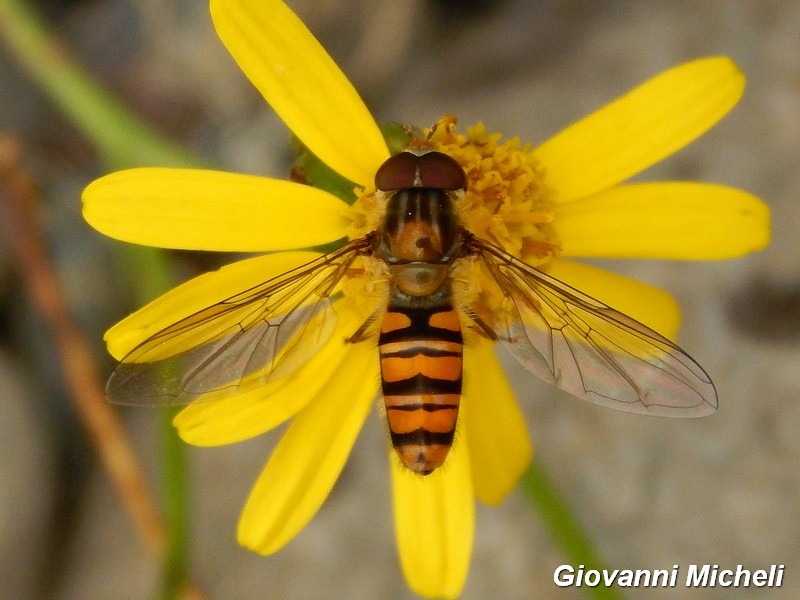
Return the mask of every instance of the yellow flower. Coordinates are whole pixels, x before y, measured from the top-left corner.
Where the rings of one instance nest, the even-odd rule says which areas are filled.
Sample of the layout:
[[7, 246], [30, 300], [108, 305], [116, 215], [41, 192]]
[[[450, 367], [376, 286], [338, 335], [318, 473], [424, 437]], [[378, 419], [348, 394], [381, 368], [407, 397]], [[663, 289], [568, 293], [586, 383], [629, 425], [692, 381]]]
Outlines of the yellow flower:
[[[667, 293], [633, 280], [568, 260], [577, 256], [704, 260], [739, 256], [764, 247], [769, 239], [769, 212], [760, 200], [744, 192], [719, 185], [684, 182], [623, 184], [624, 180], [677, 151], [707, 130], [735, 105], [744, 87], [744, 77], [727, 57], [696, 60], [670, 69], [534, 148], [487, 133], [481, 124], [460, 135], [447, 117], [429, 134], [431, 146], [454, 157], [466, 170], [470, 183], [462, 213], [467, 229], [672, 338], [680, 319], [676, 303]], [[106, 337], [110, 353], [121, 360], [156, 333], [185, 318], [312, 260], [320, 254], [301, 250], [369, 232], [376, 222], [374, 175], [390, 154], [377, 125], [350, 83], [299, 19], [279, 0], [211, 0], [211, 10], [217, 32], [241, 68], [291, 130], [324, 163], [355, 184], [358, 199], [352, 206], [327, 192], [289, 181], [212, 171], [147, 168], [116, 172], [90, 184], [83, 193], [85, 219], [100, 232], [123, 241], [167, 248], [240, 252], [272, 252], [240, 261], [179, 286], [108, 330]], [[297, 371], [232, 397], [190, 404], [174, 422], [185, 442], [202, 446], [229, 444], [253, 437], [292, 420], [249, 496], [237, 534], [242, 545], [266, 555], [279, 550], [308, 523], [333, 487], [378, 391], [378, 355], [373, 345], [346, 342], [366, 317], [346, 288], [334, 334]], [[502, 502], [532, 458], [526, 425], [489, 342], [477, 337], [465, 346], [463, 400], [456, 441], [445, 466], [422, 478], [391, 460], [396, 527], [401, 564], [411, 588], [423, 596], [453, 598], [460, 594], [467, 574], [474, 527], [474, 496], [489, 505]], [[368, 278], [355, 274], [345, 284], [364, 290]]]

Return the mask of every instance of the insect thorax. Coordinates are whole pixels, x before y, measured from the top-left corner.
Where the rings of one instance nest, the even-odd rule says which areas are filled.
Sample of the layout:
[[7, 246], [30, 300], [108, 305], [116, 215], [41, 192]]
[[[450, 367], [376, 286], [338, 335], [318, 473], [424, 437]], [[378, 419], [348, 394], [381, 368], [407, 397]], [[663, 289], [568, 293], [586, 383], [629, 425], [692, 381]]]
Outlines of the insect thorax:
[[400, 292], [408, 296], [423, 297], [435, 294], [448, 279], [451, 263], [458, 254], [461, 244], [460, 229], [449, 194], [442, 190], [423, 188], [415, 188], [396, 191], [389, 198], [381, 231], [378, 253], [388, 266], [394, 283]]

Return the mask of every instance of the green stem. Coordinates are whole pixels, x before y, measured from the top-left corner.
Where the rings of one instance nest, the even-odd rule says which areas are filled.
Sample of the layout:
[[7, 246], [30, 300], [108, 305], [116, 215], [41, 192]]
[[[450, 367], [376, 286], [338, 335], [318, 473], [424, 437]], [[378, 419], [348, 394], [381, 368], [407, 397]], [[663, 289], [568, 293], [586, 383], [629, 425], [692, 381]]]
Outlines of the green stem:
[[197, 160], [178, 146], [166, 141], [133, 115], [105, 89], [96, 83], [52, 32], [48, 31], [26, 0], [0, 0], [0, 36], [17, 62], [38, 85], [95, 145], [108, 166], [114, 169], [147, 164], [178, 166], [198, 165]]
[[[564, 553], [567, 563], [577, 568], [582, 564], [588, 569], [604, 569], [603, 562], [580, 523], [570, 510], [567, 502], [553, 485], [539, 463], [535, 461], [523, 475], [520, 481], [521, 489], [530, 503], [536, 507], [540, 515], [544, 520], [551, 534]], [[614, 588], [599, 586], [585, 588], [587, 595], [598, 600], [622, 600], [623, 596]]]
[[187, 581], [189, 562], [189, 500], [188, 471], [186, 446], [178, 436], [172, 422], [176, 409], [164, 409], [162, 413], [161, 426], [161, 464], [163, 487], [164, 520], [168, 533], [168, 545], [162, 563], [162, 581], [161, 600], [178, 600]]

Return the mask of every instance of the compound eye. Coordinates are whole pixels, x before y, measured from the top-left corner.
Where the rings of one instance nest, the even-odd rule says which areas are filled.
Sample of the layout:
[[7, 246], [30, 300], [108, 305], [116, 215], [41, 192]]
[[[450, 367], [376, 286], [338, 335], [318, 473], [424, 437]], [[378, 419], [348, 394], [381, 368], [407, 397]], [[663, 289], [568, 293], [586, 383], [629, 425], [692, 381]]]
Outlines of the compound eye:
[[445, 191], [467, 190], [467, 179], [463, 168], [450, 156], [440, 152], [433, 151], [420, 155], [405, 151], [392, 156], [381, 165], [375, 175], [375, 185], [378, 190], [386, 192], [408, 189], [419, 188], [435, 189]]
[[414, 188], [419, 160], [418, 156], [409, 152], [402, 152], [392, 156], [381, 165], [375, 175], [375, 185], [378, 190], [386, 192]]
[[422, 187], [446, 191], [467, 190], [467, 180], [465, 170], [450, 156], [440, 152], [433, 151], [419, 156], [419, 175]]

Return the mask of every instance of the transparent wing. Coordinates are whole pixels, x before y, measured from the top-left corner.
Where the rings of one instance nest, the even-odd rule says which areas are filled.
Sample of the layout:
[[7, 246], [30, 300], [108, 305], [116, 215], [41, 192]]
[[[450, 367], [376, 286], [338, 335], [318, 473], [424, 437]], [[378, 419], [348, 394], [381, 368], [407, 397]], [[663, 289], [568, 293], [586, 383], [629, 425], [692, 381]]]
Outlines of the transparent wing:
[[106, 386], [106, 394], [110, 401], [120, 404], [186, 404], [198, 399], [216, 399], [241, 393], [288, 374], [300, 366], [328, 340], [335, 326], [336, 318], [331, 299], [338, 283], [356, 258], [370, 243], [366, 237], [353, 241], [341, 248], [182, 319], [146, 339], [125, 356], [112, 374]]
[[528, 371], [579, 398], [627, 412], [684, 417], [702, 416], [712, 413], [718, 406], [717, 393], [709, 376], [686, 352], [652, 329], [587, 295], [528, 265], [488, 242], [470, 236], [466, 244], [468, 252], [479, 256], [497, 284], [497, 305], [492, 311], [494, 322], [488, 324], [503, 344]]

